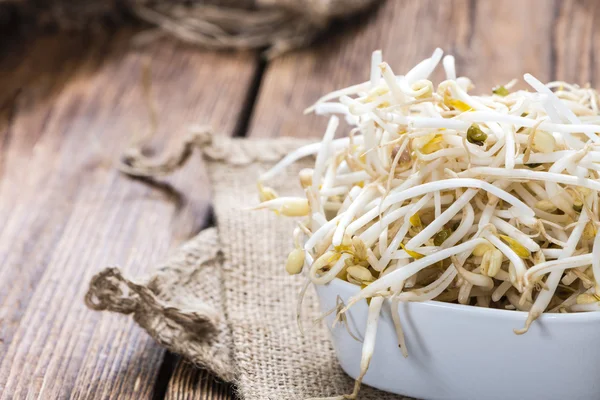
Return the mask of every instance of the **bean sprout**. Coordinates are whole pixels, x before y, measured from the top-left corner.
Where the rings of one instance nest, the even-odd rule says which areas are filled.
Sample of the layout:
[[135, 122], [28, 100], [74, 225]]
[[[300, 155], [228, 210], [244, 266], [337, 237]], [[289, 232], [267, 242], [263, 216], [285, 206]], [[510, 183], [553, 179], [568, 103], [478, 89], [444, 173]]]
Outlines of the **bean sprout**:
[[[396, 75], [379, 50], [372, 54], [370, 80], [326, 95], [306, 111], [322, 114], [342, 114], [351, 126], [350, 138], [334, 139], [339, 120], [332, 116], [322, 141], [295, 150], [259, 178], [260, 203], [256, 208], [307, 218], [294, 233], [295, 246], [285, 265], [290, 275], [304, 271], [310, 282], [321, 285], [338, 278], [359, 286], [359, 292], [337, 311], [339, 319], [358, 302], [367, 300], [369, 308], [359, 375], [352, 393], [337, 399], [355, 399], [373, 354], [379, 315], [386, 299], [392, 308], [392, 317], [402, 355], [408, 355], [398, 312], [400, 303], [436, 300], [490, 308], [529, 312], [525, 328], [514, 331], [523, 334], [542, 313], [600, 311], [600, 222], [598, 195], [600, 188], [600, 117], [595, 90], [559, 82], [544, 84], [528, 73], [523, 79], [534, 91], [515, 90], [516, 79], [481, 96], [470, 94], [471, 80], [457, 76], [454, 58], [436, 50], [404, 75]], [[307, 197], [282, 197], [264, 184], [294, 162], [316, 154], [314, 169], [303, 169], [299, 179]], [[435, 86], [429, 77], [441, 61], [447, 79]]]

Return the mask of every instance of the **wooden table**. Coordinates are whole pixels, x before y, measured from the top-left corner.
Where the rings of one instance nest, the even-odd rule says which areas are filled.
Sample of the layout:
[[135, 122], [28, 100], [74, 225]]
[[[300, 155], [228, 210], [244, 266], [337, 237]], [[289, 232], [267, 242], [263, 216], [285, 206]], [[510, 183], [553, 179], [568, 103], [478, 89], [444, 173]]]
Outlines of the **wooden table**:
[[[530, 71], [543, 81], [558, 79], [584, 84], [600, 82], [600, 67], [594, 62], [600, 42], [597, 1], [505, 0], [501, 1], [451, 0], [390, 0], [373, 13], [336, 26], [313, 47], [265, 63], [256, 52], [222, 53], [204, 51], [172, 41], [160, 41], [141, 51], [130, 46], [131, 30], [108, 34], [49, 35], [33, 40], [5, 40], [0, 64], [0, 399], [43, 398], [103, 399], [107, 398], [232, 399], [232, 389], [166, 352], [126, 316], [88, 311], [82, 299], [91, 276], [106, 265], [120, 265], [130, 277], [148, 273], [180, 244], [207, 224], [210, 192], [201, 160], [195, 159], [185, 169], [155, 186], [126, 178], [114, 170], [114, 161], [125, 147], [142, 141], [158, 151], [181, 137], [189, 123], [209, 123], [225, 136], [321, 136], [326, 119], [302, 114], [304, 108], [324, 93], [368, 78], [370, 52], [380, 47], [394, 71], [404, 71], [439, 46], [455, 55], [459, 73], [470, 76], [481, 92]], [[148, 103], [139, 79], [146, 59], [151, 60], [152, 99], [158, 111], [158, 127], [153, 135]]]

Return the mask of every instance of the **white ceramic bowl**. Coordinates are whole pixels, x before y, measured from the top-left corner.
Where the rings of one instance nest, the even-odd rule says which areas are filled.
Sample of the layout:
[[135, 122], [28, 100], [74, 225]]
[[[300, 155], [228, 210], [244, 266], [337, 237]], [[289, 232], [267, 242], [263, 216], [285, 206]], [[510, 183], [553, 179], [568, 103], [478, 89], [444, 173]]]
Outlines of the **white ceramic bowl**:
[[[489, 309], [431, 301], [422, 303], [404, 303], [399, 306], [409, 356], [405, 359], [399, 350], [390, 311], [389, 301], [385, 303], [379, 323], [375, 348], [370, 367], [363, 382], [375, 388], [420, 399], [487, 400], [507, 400], [600, 399], [600, 313], [546, 314], [534, 322], [527, 333], [519, 336], [513, 333], [513, 329], [523, 327], [527, 314], [523, 312]], [[342, 368], [350, 377], [358, 377], [362, 344], [353, 339], [339, 323], [335, 328], [330, 329], [333, 345]], [[327, 285], [316, 287], [323, 313], [335, 307], [338, 294], [347, 304], [350, 297], [358, 293], [358, 286], [336, 279]], [[347, 315], [353, 331], [362, 337], [367, 319], [367, 302], [361, 301], [351, 308]], [[330, 328], [334, 315], [325, 320]]]

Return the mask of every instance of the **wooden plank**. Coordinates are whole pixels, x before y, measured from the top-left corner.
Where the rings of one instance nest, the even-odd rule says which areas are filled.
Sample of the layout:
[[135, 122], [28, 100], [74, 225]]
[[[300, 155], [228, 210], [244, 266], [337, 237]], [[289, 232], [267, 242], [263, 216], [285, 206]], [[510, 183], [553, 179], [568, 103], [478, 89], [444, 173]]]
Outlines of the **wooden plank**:
[[[456, 57], [457, 71], [472, 78], [478, 91], [486, 91], [526, 72], [533, 73], [541, 79], [550, 79], [552, 73], [554, 28], [557, 15], [552, 2], [544, 0], [510, 0], [494, 2], [471, 0], [438, 1], [434, 0], [386, 1], [371, 17], [361, 17], [356, 27], [342, 26], [338, 34], [324, 39], [313, 48], [293, 53], [276, 60], [268, 65], [250, 126], [250, 136], [322, 136], [327, 121], [324, 117], [313, 115], [302, 116], [302, 111], [323, 95], [333, 90], [368, 80], [370, 67], [370, 53], [377, 49], [382, 49], [384, 58], [397, 74], [404, 73], [419, 61], [429, 56], [437, 46]], [[570, 32], [575, 43], [580, 32]], [[439, 72], [435, 78], [443, 77]]]
[[553, 33], [553, 74], [552, 79], [562, 80], [583, 85], [589, 82], [594, 88], [600, 84], [600, 67], [595, 58], [600, 50], [600, 28], [597, 23], [600, 17], [600, 4], [594, 0], [568, 0], [555, 3], [554, 13], [556, 20], [555, 29]]
[[164, 350], [128, 317], [89, 311], [82, 302], [91, 276], [106, 265], [121, 265], [127, 275], [139, 277], [167, 258], [169, 252], [204, 224], [210, 193], [199, 156], [191, 160], [192, 165], [168, 179], [162, 189], [128, 179], [114, 170], [114, 161], [129, 144], [149, 129], [148, 110], [138, 81], [143, 57], [151, 57], [154, 96], [159, 112], [159, 128], [150, 143], [157, 149], [183, 135], [189, 122], [210, 123], [225, 134], [233, 134], [257, 66], [255, 53], [217, 54], [166, 41], [152, 45], [143, 55], [130, 48], [131, 31], [114, 36], [94, 38], [83, 35], [46, 37], [5, 50], [0, 72], [2, 120], [0, 147], [0, 321], [0, 398], [151, 398]]
[[180, 361], [174, 373], [169, 385], [165, 398], [167, 400], [229, 400], [234, 398], [233, 390], [230, 385], [220, 382], [205, 370], [197, 368], [184, 361]]

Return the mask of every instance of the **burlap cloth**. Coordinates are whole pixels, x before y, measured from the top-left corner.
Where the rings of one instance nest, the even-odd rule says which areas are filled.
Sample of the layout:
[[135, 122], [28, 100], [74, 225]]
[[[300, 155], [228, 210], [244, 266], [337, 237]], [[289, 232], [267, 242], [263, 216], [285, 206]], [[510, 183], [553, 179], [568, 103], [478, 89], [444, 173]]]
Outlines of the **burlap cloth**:
[[[304, 283], [302, 276], [288, 276], [284, 269], [285, 258], [293, 247], [292, 236], [295, 221], [267, 211], [247, 211], [249, 207], [257, 204], [256, 177], [284, 154], [303, 143], [297, 140], [283, 138], [266, 141], [224, 138], [200, 131], [189, 139], [179, 153], [154, 167], [133, 152], [124, 171], [139, 175], [161, 175], [181, 166], [197, 147], [206, 161], [213, 188], [216, 226], [203, 231], [187, 243], [148, 279], [127, 279], [115, 268], [107, 268], [92, 279], [85, 301], [91, 308], [129, 314], [155, 339], [170, 350], [183, 356], [197, 365], [207, 368], [224, 380], [234, 384], [240, 399], [281, 400], [337, 395], [351, 392], [353, 381], [340, 369], [329, 340], [327, 326], [313, 321], [321, 315], [313, 289], [309, 289], [303, 308], [304, 337], [296, 325], [297, 296]], [[269, 183], [282, 194], [299, 194], [301, 189], [296, 177], [301, 163]], [[400, 399], [394, 396], [364, 386], [360, 399]]]
[[0, 24], [13, 16], [26, 26], [57, 26], [63, 29], [79, 30], [108, 25], [120, 24], [137, 19], [145, 21], [159, 29], [137, 38], [139, 43], [163, 34], [169, 34], [185, 41], [210, 48], [268, 48], [267, 55], [273, 56], [309, 43], [326, 28], [332, 19], [357, 13], [379, 0], [0, 0]]

